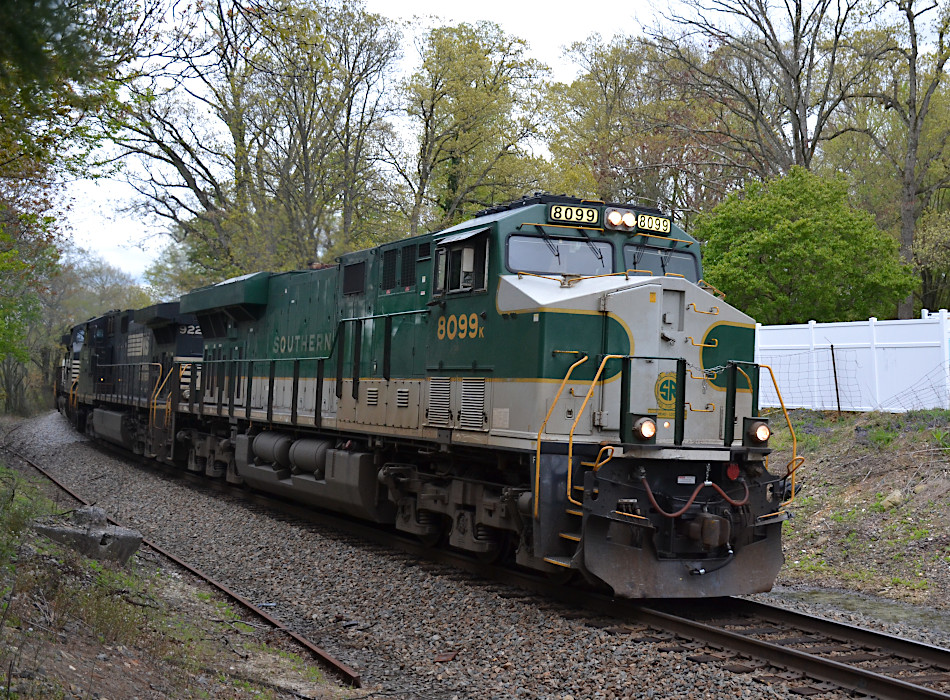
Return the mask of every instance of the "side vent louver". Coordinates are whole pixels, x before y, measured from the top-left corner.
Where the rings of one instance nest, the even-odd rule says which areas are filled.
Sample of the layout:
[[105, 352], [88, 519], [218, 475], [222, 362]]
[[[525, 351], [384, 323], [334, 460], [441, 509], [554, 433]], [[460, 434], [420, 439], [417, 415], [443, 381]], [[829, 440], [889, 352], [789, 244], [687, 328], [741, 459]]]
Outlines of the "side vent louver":
[[427, 416], [427, 425], [439, 427], [449, 427], [451, 422], [450, 400], [451, 396], [451, 379], [446, 377], [429, 378], [429, 394]]
[[398, 388], [396, 394], [396, 402], [397, 408], [409, 408], [409, 390], [406, 388]]
[[379, 391], [378, 387], [368, 387], [366, 390], [366, 404], [369, 406], [377, 406], [379, 397]]
[[462, 378], [462, 389], [460, 419], [460, 427], [469, 430], [483, 430], [485, 426], [485, 398], [486, 380], [482, 378]]

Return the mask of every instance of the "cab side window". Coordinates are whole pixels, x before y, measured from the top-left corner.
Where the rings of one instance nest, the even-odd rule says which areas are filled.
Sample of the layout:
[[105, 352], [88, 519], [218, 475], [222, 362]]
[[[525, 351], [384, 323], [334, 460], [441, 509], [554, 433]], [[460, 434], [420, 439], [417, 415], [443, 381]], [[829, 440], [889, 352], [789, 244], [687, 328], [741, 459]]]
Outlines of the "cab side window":
[[486, 232], [440, 246], [436, 249], [434, 294], [438, 294], [480, 291], [487, 289], [488, 254], [488, 237]]

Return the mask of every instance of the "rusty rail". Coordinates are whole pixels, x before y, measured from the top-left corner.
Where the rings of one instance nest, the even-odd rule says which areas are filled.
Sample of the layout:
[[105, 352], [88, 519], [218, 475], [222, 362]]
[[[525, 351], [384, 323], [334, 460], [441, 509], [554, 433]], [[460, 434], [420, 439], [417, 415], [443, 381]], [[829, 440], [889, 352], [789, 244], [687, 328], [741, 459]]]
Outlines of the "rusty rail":
[[[356, 688], [361, 687], [360, 673], [353, 669], [289, 628], [283, 623], [222, 583], [214, 579], [148, 539], [142, 539], [144, 544], [206, 582], [253, 613], [290, 637], [310, 652], [314, 658], [349, 686]], [[59, 488], [83, 505], [90, 505], [87, 501], [77, 494], [32, 460], [5, 446], [4, 449], [35, 469]], [[109, 516], [108, 521], [114, 525], [121, 525]]]

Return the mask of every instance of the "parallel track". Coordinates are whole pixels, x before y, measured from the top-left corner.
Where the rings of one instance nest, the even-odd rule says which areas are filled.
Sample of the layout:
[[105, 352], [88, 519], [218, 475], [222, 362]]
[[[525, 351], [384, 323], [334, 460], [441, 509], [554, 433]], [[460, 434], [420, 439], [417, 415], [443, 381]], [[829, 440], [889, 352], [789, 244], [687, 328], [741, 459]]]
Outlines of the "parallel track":
[[[356, 688], [361, 686], [360, 674], [319, 647], [287, 627], [286, 625], [222, 583], [216, 580], [148, 539], [143, 539], [143, 544], [198, 577], [230, 598], [252, 613], [286, 634], [311, 653], [318, 662], [349, 686]], [[41, 466], [29, 458], [7, 447], [1, 448], [36, 470], [57, 487], [81, 504], [90, 505], [87, 501], [58, 480]], [[112, 525], [121, 525], [111, 518], [107, 518]]]
[[633, 619], [642, 624], [696, 640], [730, 652], [725, 655], [698, 655], [695, 660], [723, 662], [735, 666], [734, 670], [744, 670], [739, 656], [748, 656], [803, 674], [805, 678], [794, 682], [804, 689], [825, 690], [828, 684], [888, 700], [904, 700], [914, 698], [950, 698], [950, 650], [904, 639], [887, 634], [744, 599], [733, 598], [699, 604], [694, 601], [677, 603], [677, 614], [670, 613], [668, 605], [641, 607], [632, 611]]

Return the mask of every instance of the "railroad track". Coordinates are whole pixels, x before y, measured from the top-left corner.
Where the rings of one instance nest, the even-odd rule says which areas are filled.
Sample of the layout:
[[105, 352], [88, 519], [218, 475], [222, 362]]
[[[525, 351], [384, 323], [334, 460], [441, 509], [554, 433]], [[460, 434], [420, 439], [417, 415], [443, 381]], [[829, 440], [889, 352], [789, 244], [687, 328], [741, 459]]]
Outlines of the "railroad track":
[[[186, 479], [200, 488], [219, 491], [288, 522], [303, 521], [338, 531], [341, 539], [387, 551], [399, 550], [424, 566], [448, 565], [472, 580], [497, 583], [511, 589], [504, 597], [533, 598], [563, 602], [565, 615], [594, 626], [609, 627], [611, 634], [628, 634], [659, 644], [663, 650], [683, 653], [694, 663], [715, 663], [738, 674], [756, 671], [760, 680], [777, 682], [803, 695], [842, 691], [885, 699], [950, 698], [950, 650], [899, 638], [875, 631], [738, 598], [680, 601], [646, 605], [633, 601], [621, 601], [571, 585], [558, 584], [538, 576], [484, 563], [454, 551], [423, 546], [416, 539], [331, 513], [321, 512], [268, 495], [236, 488], [148, 461], [147, 467]], [[360, 676], [331, 657], [324, 660], [322, 650], [314, 651], [306, 640], [297, 639], [350, 685], [358, 685]], [[242, 600], [242, 604], [286, 631], [282, 625], [253, 604]], [[230, 596], [235, 594], [220, 584], [213, 583]], [[128, 459], [130, 455], [108, 451]]]
[[[315, 660], [349, 686], [356, 688], [361, 686], [360, 674], [355, 670], [289, 628], [284, 623], [228, 587], [150, 540], [143, 539], [142, 544], [201, 579], [255, 615], [290, 637], [313, 656]], [[79, 503], [86, 505], [90, 504], [34, 461], [4, 445], [2, 449], [36, 470], [57, 487]], [[109, 517], [109, 522], [114, 525], [122, 525]]]
[[681, 647], [693, 661], [721, 663], [735, 672], [749, 672], [764, 662], [784, 670], [776, 674], [776, 680], [782, 680], [802, 694], [812, 694], [834, 688], [841, 688], [883, 699], [950, 698], [950, 650], [904, 639], [887, 634], [744, 599], [730, 598], [704, 602], [698, 601], [678, 602], [674, 614], [671, 605], [643, 606], [626, 611], [637, 623], [711, 645], [716, 651], [705, 651]]
[[245, 492], [257, 505], [338, 530], [355, 543], [371, 541], [386, 548], [394, 548], [427, 562], [447, 565], [464, 572], [474, 580], [490, 581], [526, 591], [502, 595], [523, 599], [535, 595], [546, 600], [556, 599], [584, 623], [603, 626], [603, 622], [574, 614], [584, 610], [604, 616], [612, 633], [629, 633], [660, 644], [665, 650], [683, 652], [689, 660], [699, 663], [717, 663], [736, 673], [760, 672], [759, 679], [783, 684], [804, 696], [838, 690], [889, 700], [950, 699], [950, 650], [909, 640], [877, 631], [740, 598], [724, 598], [688, 601], [677, 600], [645, 605], [636, 601], [619, 600], [570, 585], [559, 584], [531, 574], [473, 560], [470, 556], [448, 550], [428, 548], [408, 537], [264, 496]]

